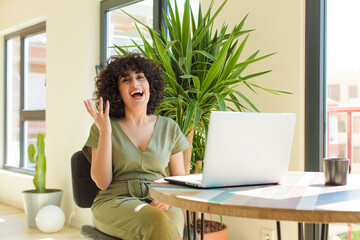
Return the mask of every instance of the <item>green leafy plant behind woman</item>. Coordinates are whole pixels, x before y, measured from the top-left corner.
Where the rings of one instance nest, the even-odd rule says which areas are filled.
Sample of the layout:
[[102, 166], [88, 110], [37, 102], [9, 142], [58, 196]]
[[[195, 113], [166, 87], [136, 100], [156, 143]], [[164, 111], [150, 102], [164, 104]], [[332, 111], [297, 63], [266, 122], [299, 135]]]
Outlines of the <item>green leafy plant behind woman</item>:
[[35, 153], [35, 148], [33, 144], [29, 144], [28, 151], [29, 159], [31, 163], [35, 163], [35, 175], [33, 181], [34, 185], [36, 189], [36, 193], [45, 193], [46, 177], [46, 164], [45, 149], [44, 136], [40, 133], [37, 138], [37, 154], [36, 159], [34, 159]]
[[[237, 89], [241, 85], [245, 86], [255, 93], [259, 89], [276, 94], [287, 92], [264, 88], [251, 82], [252, 79], [270, 72], [270, 70], [248, 74], [244, 74], [244, 70], [250, 65], [274, 54], [274, 53], [258, 56], [259, 51], [254, 52], [243, 61], [239, 61], [249, 36], [250, 30], [242, 30], [247, 16], [243, 18], [241, 22], [229, 31], [227, 24], [223, 24], [220, 30], [213, 30], [214, 21], [227, 2], [227, 0], [211, 15], [210, 10], [214, 5], [212, 0], [208, 9], [203, 15], [200, 4], [197, 22], [191, 9], [189, 0], [184, 1], [184, 15], [180, 18], [179, 9], [175, 0], [174, 9], [168, 0], [168, 14], [163, 10], [163, 21], [161, 33], [156, 31], [130, 15], [125, 13], [149, 31], [152, 41], [152, 45], [147, 41], [137, 25], [137, 29], [144, 44], [140, 45], [133, 41], [133, 46], [113, 46], [119, 55], [126, 54], [129, 47], [135, 47], [147, 57], [152, 59], [164, 68], [164, 78], [167, 84], [164, 93], [164, 100], [158, 109], [157, 114], [174, 119], [186, 135], [198, 134], [203, 136], [207, 134], [210, 112], [215, 110], [248, 111], [259, 111], [249, 98]], [[200, 136], [193, 139], [201, 139]], [[192, 144], [192, 136], [190, 140]]]

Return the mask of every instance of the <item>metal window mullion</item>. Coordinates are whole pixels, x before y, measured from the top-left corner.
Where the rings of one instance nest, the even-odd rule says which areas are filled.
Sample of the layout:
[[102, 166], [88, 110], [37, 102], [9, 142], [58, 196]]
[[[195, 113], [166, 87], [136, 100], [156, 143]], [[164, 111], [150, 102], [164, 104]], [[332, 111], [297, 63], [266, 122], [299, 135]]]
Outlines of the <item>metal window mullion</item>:
[[23, 121], [38, 121], [45, 120], [46, 110], [21, 110], [20, 113], [20, 119]]
[[34, 34], [38, 34], [46, 32], [46, 23], [44, 22], [38, 24], [25, 29], [21, 30], [21, 35], [25, 36], [24, 37], [33, 35]]
[[325, 104], [326, 91], [325, 90], [326, 85], [325, 66], [325, 0], [307, 0], [306, 37], [306, 95], [305, 99], [306, 103], [306, 131], [305, 168], [306, 171], [321, 171], [321, 166], [320, 162], [324, 154], [324, 141], [325, 137], [324, 132], [324, 124], [326, 120], [324, 117], [326, 113]]
[[100, 64], [106, 60], [106, 49], [107, 35], [107, 31], [106, 27], [108, 23], [107, 18], [107, 12], [105, 8], [104, 10], [103, 2], [101, 2], [100, 13]]
[[135, 3], [141, 2], [144, 0], [103, 0], [101, 3], [101, 9], [106, 11], [110, 11], [116, 9], [120, 7], [123, 7], [134, 4]]
[[154, 0], [153, 3], [153, 29], [154, 29], [159, 32], [160, 32], [162, 20], [163, 19], [162, 14], [162, 9], [164, 9], [165, 4], [164, 0]]
[[20, 159], [20, 164], [19, 168], [23, 169], [24, 165], [24, 137], [25, 132], [24, 129], [24, 125], [25, 121], [21, 119], [23, 119], [22, 115], [22, 111], [24, 108], [24, 87], [25, 79], [24, 75], [25, 71], [25, 43], [24, 43], [26, 35], [22, 32], [20, 35], [20, 50], [21, 48], [20, 57], [20, 110], [19, 114], [20, 120], [20, 137], [19, 141], [20, 155], [19, 161]]
[[10, 40], [5, 38], [4, 45], [4, 55], [5, 59], [4, 64], [4, 120], [3, 118], [4, 122], [3, 129], [4, 129], [3, 133], [4, 133], [3, 139], [4, 143], [4, 148], [3, 155], [4, 159], [3, 163], [3, 167], [6, 165], [7, 161], [7, 134], [8, 136], [7, 129], [7, 118], [8, 114], [7, 109], [7, 98], [8, 94], [7, 83], [7, 74], [8, 60], [7, 58], [8, 54], [7, 41]]
[[[326, 140], [325, 130], [326, 128], [326, 110], [325, 106], [326, 100], [326, 77], [325, 70], [326, 64], [325, 60], [326, 48], [326, 0], [306, 0], [306, 15], [305, 68], [305, 149], [305, 171], [322, 171], [322, 159], [325, 153], [325, 149], [324, 144]], [[305, 229], [305, 239], [312, 239], [316, 240], [320, 238], [320, 228], [318, 224], [306, 224]]]
[[323, 158], [326, 157], [326, 140], [327, 134], [326, 130], [327, 126], [327, 102], [326, 98], [327, 94], [327, 83], [326, 62], [327, 42], [326, 38], [327, 34], [327, 0], [323, 0], [321, 3], [322, 4], [321, 17], [322, 22], [320, 32], [321, 30], [320, 39], [320, 56], [321, 54], [320, 61], [320, 94], [320, 117], [321, 125], [320, 134], [322, 145], [320, 149], [321, 158], [320, 159], [320, 171], [323, 171]]

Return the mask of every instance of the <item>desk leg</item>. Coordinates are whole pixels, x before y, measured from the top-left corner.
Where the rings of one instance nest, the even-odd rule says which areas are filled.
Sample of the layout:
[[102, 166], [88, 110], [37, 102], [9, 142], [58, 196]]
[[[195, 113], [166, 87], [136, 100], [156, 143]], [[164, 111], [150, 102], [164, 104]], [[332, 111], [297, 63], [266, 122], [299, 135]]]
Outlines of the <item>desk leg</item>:
[[298, 240], [303, 240], [304, 236], [304, 231], [303, 233], [304, 230], [303, 225], [304, 224], [299, 222], [298, 225]]
[[204, 240], [204, 213], [201, 213], [201, 240]]
[[328, 234], [329, 224], [321, 224], [321, 240], [328, 240]]
[[276, 222], [277, 228], [277, 232], [278, 240], [281, 240], [281, 234], [280, 221], [278, 221]]
[[190, 221], [190, 214], [188, 210], [186, 210], [187, 225], [187, 228], [188, 232], [187, 230], [188, 240], [192, 239], [191, 238], [191, 234], [190, 227], [191, 222]]
[[[192, 214], [188, 211], [190, 210], [186, 210], [187, 228], [187, 236], [188, 240], [196, 240], [198, 239], [197, 234], [197, 225], [196, 212], [192, 212], [193, 216], [193, 238], [191, 238], [191, 229], [190, 214]], [[201, 230], [201, 240], [204, 240], [204, 213], [201, 213], [201, 226], [200, 224]]]
[[197, 230], [197, 225], [196, 212], [193, 212], [193, 239], [196, 240]]

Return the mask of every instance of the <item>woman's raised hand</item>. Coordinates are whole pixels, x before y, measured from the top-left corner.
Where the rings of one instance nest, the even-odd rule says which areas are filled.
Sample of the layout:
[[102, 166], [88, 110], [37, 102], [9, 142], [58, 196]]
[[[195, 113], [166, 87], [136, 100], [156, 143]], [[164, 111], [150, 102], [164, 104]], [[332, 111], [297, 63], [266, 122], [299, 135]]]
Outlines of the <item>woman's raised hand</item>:
[[97, 127], [99, 130], [99, 132], [111, 132], [111, 127], [109, 115], [110, 104], [108, 100], [106, 101], [105, 112], [103, 109], [103, 99], [104, 98], [100, 97], [99, 102], [99, 112], [96, 111], [92, 104], [90, 100], [83, 101], [88, 112], [93, 118]]

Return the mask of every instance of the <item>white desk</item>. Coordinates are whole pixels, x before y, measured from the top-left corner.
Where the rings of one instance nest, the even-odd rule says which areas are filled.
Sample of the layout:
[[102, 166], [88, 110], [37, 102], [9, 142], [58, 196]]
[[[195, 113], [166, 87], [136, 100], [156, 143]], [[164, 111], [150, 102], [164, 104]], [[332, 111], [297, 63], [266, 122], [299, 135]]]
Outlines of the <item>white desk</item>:
[[324, 177], [323, 173], [313, 172], [289, 172], [284, 182], [277, 185], [268, 185], [241, 187], [206, 189], [199, 189], [169, 184], [165, 181], [161, 179], [153, 183], [150, 192], [151, 196], [156, 199], [167, 204], [196, 212], [250, 218], [294, 221], [304, 223], [324, 223], [326, 228], [328, 223], [355, 223], [360, 222], [360, 175], [350, 174], [347, 186], [324, 186]]

